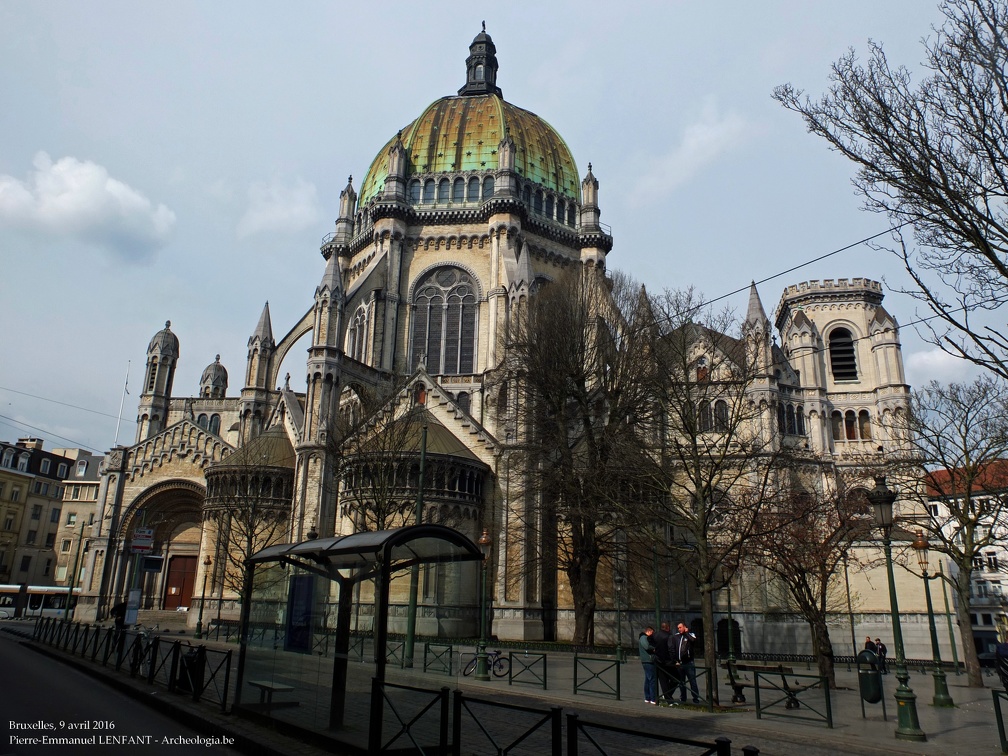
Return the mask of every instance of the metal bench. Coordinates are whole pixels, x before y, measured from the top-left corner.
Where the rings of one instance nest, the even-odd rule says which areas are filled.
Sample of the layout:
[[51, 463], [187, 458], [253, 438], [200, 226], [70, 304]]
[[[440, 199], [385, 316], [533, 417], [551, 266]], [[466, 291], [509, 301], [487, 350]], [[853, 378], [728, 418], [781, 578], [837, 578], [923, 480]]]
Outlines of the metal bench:
[[274, 704], [273, 699], [274, 693], [288, 693], [294, 691], [294, 687], [290, 685], [271, 681], [259, 680], [250, 680], [248, 684], [259, 689], [260, 695], [260, 705], [268, 710], [274, 707], [285, 707], [298, 706], [300, 702], [294, 701], [279, 701]]

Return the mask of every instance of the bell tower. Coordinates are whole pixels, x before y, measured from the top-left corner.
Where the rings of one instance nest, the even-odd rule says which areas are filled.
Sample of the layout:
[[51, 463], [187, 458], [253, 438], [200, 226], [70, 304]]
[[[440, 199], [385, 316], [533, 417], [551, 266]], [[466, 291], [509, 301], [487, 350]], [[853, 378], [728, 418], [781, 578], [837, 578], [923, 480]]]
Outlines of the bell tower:
[[179, 340], [170, 330], [171, 322], [166, 320], [165, 327], [153, 337], [148, 347], [146, 369], [143, 388], [139, 402], [136, 443], [159, 433], [165, 427], [170, 402], [175, 370], [179, 354]]

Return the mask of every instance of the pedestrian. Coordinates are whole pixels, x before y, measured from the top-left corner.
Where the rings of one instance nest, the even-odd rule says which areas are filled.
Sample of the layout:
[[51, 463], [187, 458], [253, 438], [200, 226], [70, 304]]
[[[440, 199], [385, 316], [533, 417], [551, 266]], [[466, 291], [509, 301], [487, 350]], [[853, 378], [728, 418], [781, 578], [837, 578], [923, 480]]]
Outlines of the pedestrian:
[[127, 606], [126, 602], [117, 602], [110, 610], [110, 616], [114, 619], [115, 635], [116, 638], [120, 637], [124, 629], [126, 612]]
[[[876, 661], [878, 658], [878, 648], [872, 640], [870, 636], [866, 636], [865, 644], [864, 649], [871, 652], [876, 655]], [[876, 662], [871, 662], [871, 670], [877, 670], [878, 666]]]
[[688, 678], [692, 697], [692, 701], [695, 705], [700, 703], [696, 674], [694, 656], [694, 644], [697, 640], [695, 635], [687, 627], [684, 622], [680, 621], [677, 626], [678, 632], [671, 640], [670, 648], [676, 667], [681, 701], [686, 702], [686, 682]]
[[879, 661], [878, 662], [881, 674], [888, 674], [887, 655], [887, 648], [880, 638], [876, 638], [874, 642]]
[[656, 669], [654, 653], [655, 649], [652, 640], [655, 631], [652, 626], [647, 626], [639, 637], [639, 656], [644, 672], [644, 699], [645, 703], [657, 705], [657, 684]]
[[659, 629], [655, 631], [651, 639], [655, 650], [656, 675], [659, 685], [661, 697], [657, 700], [667, 705], [672, 702], [673, 696], [672, 671], [674, 667], [669, 645], [671, 638], [669, 622], [662, 622]]

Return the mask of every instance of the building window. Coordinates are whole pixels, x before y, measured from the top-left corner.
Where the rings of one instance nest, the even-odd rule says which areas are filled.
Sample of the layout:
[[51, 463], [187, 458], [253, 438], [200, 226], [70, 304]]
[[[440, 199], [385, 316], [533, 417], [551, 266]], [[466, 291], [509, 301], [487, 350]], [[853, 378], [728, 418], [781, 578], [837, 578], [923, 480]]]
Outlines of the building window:
[[470, 402], [471, 400], [469, 392], [459, 392], [456, 402], [461, 409], [468, 413], [470, 410]]
[[872, 437], [870, 415], [867, 410], [861, 410], [858, 414], [858, 423], [860, 438], [863, 440], [870, 440]]
[[0, 482], [0, 499], [4, 498], [3, 497], [4, 487], [4, 483]]
[[65, 478], [68, 471], [68, 467], [67, 463], [60, 463], [58, 466], [57, 476], [61, 479]]
[[11, 502], [18, 502], [20, 499], [20, 487], [13, 487], [11, 493]]
[[31, 512], [31, 520], [40, 520], [41, 515], [42, 507], [41, 505], [33, 505]]
[[438, 189], [438, 196], [437, 198], [439, 203], [446, 203], [449, 201], [450, 193], [450, 183], [447, 179], [443, 179], [439, 182]]
[[72, 494], [71, 498], [74, 500], [78, 500], [80, 497], [81, 489], [81, 485], [74, 485], [72, 488]]
[[433, 204], [435, 197], [435, 193], [436, 187], [433, 179], [428, 179], [424, 184], [422, 202], [426, 204]]
[[421, 189], [420, 182], [414, 179], [409, 182], [409, 196], [412, 204], [419, 204], [421, 196]]
[[[219, 414], [213, 414], [210, 418], [209, 427], [208, 429], [211, 434], [219, 435], [220, 429], [221, 418]], [[97, 499], [97, 490], [95, 490], [95, 494], [94, 498]]]
[[483, 199], [485, 200], [494, 197], [494, 179], [491, 175], [483, 179]]
[[36, 494], [41, 494], [42, 489], [42, 485], [41, 481], [36, 480], [33, 485], [33, 492]]
[[537, 191], [533, 198], [533, 208], [534, 212], [538, 214], [542, 214], [543, 210], [543, 195], [542, 191]]
[[2, 464], [4, 468], [11, 468], [13, 464], [14, 451], [11, 449], [8, 449], [4, 452]]
[[48, 548], [52, 548], [54, 544], [55, 540], [55, 533], [47, 533], [45, 541], [45, 546]]
[[204, 430], [208, 430], [208, 415], [202, 412], [197, 418], [196, 422], [199, 427]]
[[66, 577], [68, 569], [67, 565], [59, 565], [56, 570], [55, 579], [59, 582], [63, 581]]
[[77, 512], [67, 512], [66, 523], [67, 526], [72, 526], [76, 524], [77, 518]]
[[346, 350], [349, 357], [359, 362], [364, 362], [366, 340], [368, 321], [368, 314], [366, 305], [361, 304], [357, 309], [352, 319], [348, 329]]
[[548, 218], [553, 219], [554, 215], [554, 200], [552, 195], [547, 195], [545, 201], [545, 213]]
[[851, 332], [845, 328], [835, 328], [831, 333], [829, 339], [829, 350], [832, 373], [834, 381], [854, 381], [858, 379], [853, 338]]
[[22, 557], [19, 572], [28, 572], [31, 562], [31, 556], [27, 555]]
[[37, 538], [37, 530], [29, 530], [26, 537], [26, 543], [30, 545], [34, 544]]
[[478, 312], [475, 286], [469, 274], [460, 269], [447, 267], [433, 270], [417, 283], [414, 295], [411, 341], [412, 349], [412, 368], [424, 363], [429, 374], [455, 375], [472, 373], [475, 366], [476, 327]]
[[14, 520], [12, 515], [5, 516], [4, 525], [4, 531], [12, 531], [14, 528]]
[[714, 430], [717, 432], [727, 432], [728, 428], [728, 422], [729, 418], [727, 401], [722, 400], [717, 400], [714, 404], [713, 420]]
[[155, 357], [150, 361], [146, 393], [152, 393], [155, 387], [156, 376], [157, 372], [157, 358]]
[[467, 200], [470, 202], [478, 202], [480, 199], [480, 180], [476, 177], [471, 177], [468, 182], [467, 195]]
[[62, 540], [61, 545], [61, 553], [67, 553], [70, 551], [72, 543], [71, 539], [67, 538]]
[[50, 572], [52, 563], [52, 559], [47, 559], [43, 571], [43, 575], [48, 576]]
[[999, 569], [999, 562], [998, 557], [996, 553], [991, 552], [986, 554], [986, 562], [987, 570], [991, 572], [997, 572]]
[[56, 507], [51, 508], [50, 523], [58, 523], [60, 514], [60, 508]]
[[29, 456], [26, 454], [22, 454], [19, 458], [17, 467], [18, 471], [24, 472], [28, 472], [28, 468]]
[[40, 470], [41, 474], [48, 474], [50, 470], [51, 464], [51, 460], [47, 458], [42, 460], [40, 466]]
[[465, 192], [465, 182], [463, 178], [459, 177], [454, 180], [452, 190], [452, 203], [460, 203], [464, 202]]
[[76, 471], [75, 473], [77, 477], [83, 477], [87, 470], [88, 464], [87, 460], [78, 460], [76, 467]]
[[477, 65], [475, 69], [475, 80], [480, 82], [484, 81], [485, 76], [484, 71], [484, 65]]

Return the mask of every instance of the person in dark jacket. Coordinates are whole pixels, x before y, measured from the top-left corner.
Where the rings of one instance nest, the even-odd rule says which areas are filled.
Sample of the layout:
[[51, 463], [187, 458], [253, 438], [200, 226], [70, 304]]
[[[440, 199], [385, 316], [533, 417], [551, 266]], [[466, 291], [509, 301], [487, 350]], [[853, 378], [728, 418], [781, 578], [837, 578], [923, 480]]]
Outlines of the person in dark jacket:
[[887, 653], [887, 648], [880, 638], [876, 638], [874, 643], [878, 657], [878, 663], [881, 674], [888, 674]]
[[651, 704], [657, 704], [657, 688], [656, 669], [654, 655], [654, 646], [651, 639], [654, 634], [654, 627], [648, 626], [639, 636], [638, 650], [644, 673], [644, 702]]
[[670, 639], [670, 655], [676, 667], [681, 701], [686, 702], [686, 680], [689, 680], [693, 704], [700, 703], [694, 659], [694, 644], [697, 638], [687, 627], [684, 622], [679, 622], [677, 627], [678, 633]]
[[671, 638], [669, 622], [662, 622], [659, 628], [652, 637], [652, 643], [655, 648], [656, 673], [661, 695], [660, 701], [664, 701], [667, 705], [673, 701], [673, 688], [672, 675], [674, 666], [670, 652], [669, 642]]

